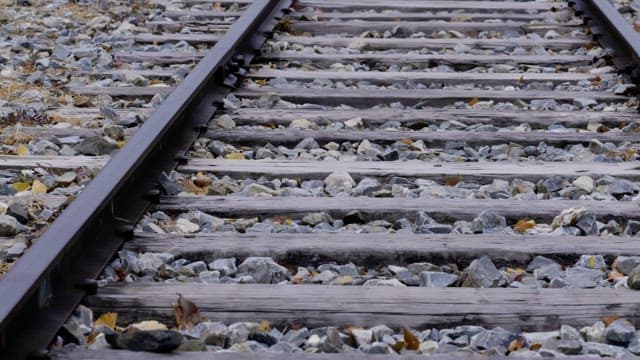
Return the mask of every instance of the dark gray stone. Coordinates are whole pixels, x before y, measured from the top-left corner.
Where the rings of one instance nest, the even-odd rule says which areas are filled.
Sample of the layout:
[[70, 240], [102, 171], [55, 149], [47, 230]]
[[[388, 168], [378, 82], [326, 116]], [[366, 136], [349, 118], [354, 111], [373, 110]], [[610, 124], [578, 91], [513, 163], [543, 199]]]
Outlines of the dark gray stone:
[[268, 345], [266, 346], [271, 346], [277, 343], [279, 341], [269, 333], [261, 332], [252, 332], [251, 334], [250, 332], [248, 339], [251, 340], [259, 342]]
[[618, 256], [615, 261], [616, 267], [619, 271], [625, 275], [630, 274], [633, 270], [635, 268], [640, 265], [640, 256], [633, 256], [629, 257], [625, 256]]
[[27, 210], [26, 207], [21, 204], [17, 203], [12, 203], [8, 208], [6, 214], [12, 216], [17, 219], [20, 223], [25, 224], [29, 221], [29, 215]]
[[0, 215], [0, 236], [11, 236], [15, 235], [18, 231], [19, 223], [15, 217], [8, 215]]
[[92, 136], [84, 139], [74, 147], [74, 150], [81, 154], [86, 155], [98, 156], [99, 155], [107, 155], [114, 151], [114, 150], [118, 149], [117, 145], [111, 143], [107, 141], [103, 138], [99, 136]]
[[627, 281], [627, 285], [632, 289], [636, 290], [640, 290], [640, 266], [636, 266], [629, 275]]
[[326, 337], [324, 341], [320, 346], [323, 351], [327, 353], [337, 353], [341, 352], [343, 343], [341, 338], [340, 333], [337, 328], [333, 327], [328, 327], [326, 330]]
[[634, 326], [629, 321], [622, 319], [618, 319], [613, 322], [606, 328], [605, 333], [605, 337], [608, 343], [617, 345], [626, 346], [631, 341], [635, 334], [636, 330]]
[[183, 338], [179, 332], [171, 330], [135, 331], [137, 330], [130, 329], [118, 335], [108, 336], [107, 339], [113, 347], [134, 351], [163, 352], [170, 352], [176, 349], [181, 345]]
[[588, 210], [576, 223], [576, 227], [577, 227], [586, 235], [598, 235], [598, 228], [596, 220], [596, 214]]

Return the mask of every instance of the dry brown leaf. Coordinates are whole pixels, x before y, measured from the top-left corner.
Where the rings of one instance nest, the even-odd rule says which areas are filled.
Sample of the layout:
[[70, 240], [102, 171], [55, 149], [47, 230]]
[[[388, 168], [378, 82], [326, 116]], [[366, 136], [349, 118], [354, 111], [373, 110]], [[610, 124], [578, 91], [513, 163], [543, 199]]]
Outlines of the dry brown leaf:
[[532, 228], [536, 226], [536, 222], [533, 220], [524, 220], [522, 219], [518, 221], [514, 227], [515, 231], [523, 233]]
[[84, 108], [96, 106], [92, 103], [91, 98], [84, 96], [76, 96], [73, 101], [73, 105], [77, 107], [86, 107]]
[[610, 271], [608, 275], [608, 280], [612, 282], [613, 282], [625, 276], [624, 275], [618, 271], [614, 269], [615, 270]]
[[538, 342], [534, 342], [536, 343], [531, 344], [528, 350], [537, 351], [541, 348], [542, 348], [542, 344]]
[[404, 341], [406, 344], [406, 348], [410, 350], [418, 350], [420, 343], [420, 342], [416, 336], [406, 327], [403, 328], [403, 333]]
[[608, 316], [603, 316], [602, 319], [605, 324], [607, 327], [612, 323], [621, 318], [617, 315], [606, 315]]
[[525, 76], [521, 76], [517, 81], [518, 84], [523, 84], [525, 82], [524, 77]]
[[522, 337], [517, 337], [519, 338], [513, 340], [509, 345], [508, 350], [509, 352], [513, 352], [518, 351], [522, 349], [525, 343], [524, 338]]
[[187, 192], [194, 193], [194, 194], [203, 195], [207, 194], [208, 190], [209, 189], [204, 189], [194, 184], [194, 182], [188, 179], [183, 179], [179, 182], [184, 188]]
[[267, 86], [268, 84], [268, 80], [266, 79], [259, 79], [255, 80], [255, 83], [261, 86]]
[[400, 340], [395, 343], [395, 344], [391, 346], [393, 350], [397, 352], [398, 353], [402, 352], [401, 351], [405, 346], [406, 345], [404, 341]]
[[201, 315], [196, 305], [191, 300], [187, 299], [180, 294], [178, 294], [178, 298], [177, 303], [173, 304], [172, 305], [176, 322], [178, 329], [182, 330], [191, 328], [201, 321], [205, 320]]
[[101, 326], [105, 326], [111, 329], [115, 329], [117, 318], [117, 313], [113, 312], [103, 313], [96, 321], [95, 320], [94, 327]]
[[196, 174], [196, 178], [192, 182], [198, 187], [203, 188], [211, 185], [212, 181], [209, 177], [200, 172]]
[[475, 97], [471, 99], [468, 104], [471, 106], [474, 106], [480, 102], [478, 98], [476, 97]]
[[413, 140], [408, 138], [404, 138], [406, 139], [401, 139], [399, 142], [405, 145], [409, 145], [413, 144]]
[[454, 186], [463, 181], [463, 178], [460, 176], [445, 176], [444, 179], [444, 183], [448, 186]]

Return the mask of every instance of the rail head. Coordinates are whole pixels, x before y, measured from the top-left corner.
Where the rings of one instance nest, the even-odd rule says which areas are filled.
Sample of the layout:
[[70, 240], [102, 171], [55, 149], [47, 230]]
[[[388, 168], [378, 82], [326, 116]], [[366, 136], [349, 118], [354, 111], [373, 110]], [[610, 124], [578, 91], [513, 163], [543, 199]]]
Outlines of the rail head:
[[253, 3], [176, 89], [165, 100], [136, 133], [57, 219], [26, 254], [22, 256], [0, 282], [0, 359], [18, 359], [25, 358], [48, 345], [62, 324], [85, 295], [96, 289], [95, 279], [119, 247], [132, 236], [133, 225], [153, 200], [155, 193], [147, 191], [156, 187], [158, 175], [171, 169], [180, 159], [175, 156], [187, 149], [214, 113], [235, 80], [234, 69], [248, 64], [282, 14], [291, 4], [291, 0], [260, 0]]

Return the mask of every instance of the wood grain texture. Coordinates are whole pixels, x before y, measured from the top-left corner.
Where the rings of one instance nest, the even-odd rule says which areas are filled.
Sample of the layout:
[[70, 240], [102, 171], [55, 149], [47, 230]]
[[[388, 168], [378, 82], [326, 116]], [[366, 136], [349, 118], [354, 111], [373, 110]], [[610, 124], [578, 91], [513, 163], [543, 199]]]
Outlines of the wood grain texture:
[[640, 255], [640, 248], [628, 237], [616, 236], [605, 237], [593, 236], [511, 235], [501, 233], [470, 235], [397, 233], [391, 234], [356, 234], [352, 233], [330, 234], [251, 234], [229, 233], [195, 234], [190, 235], [137, 233], [134, 241], [125, 243], [125, 248], [137, 252], [164, 252], [173, 254], [177, 258], [184, 258], [209, 262], [220, 258], [235, 257], [240, 259], [252, 256], [272, 257], [279, 263], [304, 266], [331, 262], [342, 263], [352, 262], [360, 266], [374, 267], [391, 264], [402, 265], [423, 261], [441, 264], [453, 262], [464, 268], [472, 261], [485, 255], [490, 257], [497, 265], [526, 266], [536, 256], [541, 255], [555, 259], [566, 265], [573, 265], [580, 256], [586, 254], [600, 254], [611, 260], [617, 255], [630, 256]]
[[177, 51], [173, 52], [165, 51], [118, 51], [113, 54], [115, 61], [124, 62], [148, 62], [156, 64], [173, 64], [196, 63], [205, 56], [206, 52], [195, 52]]
[[256, 216], [265, 217], [279, 215], [290, 216], [295, 218], [303, 216], [310, 212], [325, 211], [335, 218], [341, 218], [352, 210], [359, 210], [366, 220], [382, 219], [389, 220], [405, 217], [413, 219], [418, 211], [425, 211], [438, 221], [452, 222], [456, 220], [471, 220], [484, 210], [490, 210], [511, 220], [526, 218], [549, 222], [564, 209], [583, 207], [594, 212], [600, 221], [613, 218], [629, 220], [627, 219], [640, 219], [640, 204], [634, 201], [624, 201], [554, 200], [488, 200], [466, 199], [381, 198], [359, 197], [243, 197], [204, 196], [164, 196], [157, 205], [153, 206], [154, 210], [174, 211], [199, 210], [223, 216]]
[[320, 143], [351, 141], [359, 142], [365, 139], [379, 143], [388, 143], [408, 139], [413, 141], [422, 140], [429, 146], [442, 146], [451, 141], [463, 143], [469, 145], [488, 145], [493, 144], [516, 143], [522, 145], [536, 145], [542, 142], [556, 146], [579, 143], [586, 144], [593, 139], [597, 139], [603, 142], [609, 141], [614, 142], [638, 142], [638, 134], [617, 132], [596, 133], [592, 132], [552, 132], [532, 131], [528, 132], [516, 131], [462, 131], [458, 130], [436, 131], [386, 130], [308, 130], [286, 129], [236, 129], [221, 131], [217, 129], [212, 129], [203, 136], [216, 140], [233, 143], [250, 144], [296, 144], [307, 137], [311, 137]]
[[385, 1], [381, 0], [369, 1], [351, 1], [347, 2], [336, 0], [304, 0], [297, 3], [301, 7], [312, 7], [325, 10], [378, 10], [385, 9], [422, 12], [424, 11], [461, 9], [468, 10], [489, 11], [498, 12], [495, 10], [514, 11], [521, 11], [526, 12], [534, 10], [538, 10], [547, 11], [553, 9], [561, 9], [566, 8], [565, 4], [549, 2], [517, 2], [509, 1], [505, 2], [485, 1], [419, 1], [412, 0], [408, 1]]
[[[492, 49], [508, 47], [518, 47], [529, 48], [541, 46], [550, 49], [569, 49], [581, 47], [592, 42], [588, 39], [576, 38], [540, 39], [514, 38], [494, 38], [482, 39], [466, 38], [462, 39], [406, 38], [390, 38], [388, 39], [380, 38], [337, 37], [276, 35], [273, 39], [305, 45], [340, 46], [349, 46], [354, 43], [365, 44], [365, 48], [378, 50], [391, 49], [434, 49], [453, 48], [459, 44], [477, 48], [488, 49]], [[397, 57], [412, 56], [405, 54], [393, 55]]]
[[[305, 88], [301, 89], [280, 89], [265, 86], [260, 88], [243, 88], [235, 91], [236, 97], [257, 98], [266, 94], [273, 93], [288, 101], [319, 104], [336, 106], [341, 105], [347, 105], [359, 107], [369, 107], [375, 103], [386, 104], [399, 101], [405, 105], [449, 105], [456, 101], [468, 101], [472, 99], [502, 101], [511, 101], [520, 100], [527, 101], [539, 99], [554, 99], [559, 102], [572, 102], [574, 98], [592, 99], [597, 101], [614, 102], [623, 102], [629, 100], [628, 97], [616, 95], [610, 92], [594, 91], [548, 91], [528, 90], [516, 91], [494, 90], [481, 90], [477, 89], [469, 90], [435, 90], [431, 89], [419, 90], [413, 90], [395, 89], [391, 90], [343, 89], [328, 88], [324, 89]], [[147, 95], [150, 90], [146, 90]]]
[[315, 327], [331, 325], [340, 327], [353, 326], [368, 327], [383, 323], [395, 329], [405, 326], [416, 328], [449, 327], [465, 324], [493, 327], [500, 326], [511, 330], [538, 331], [556, 329], [562, 324], [580, 328], [600, 321], [603, 314], [614, 314], [633, 322], [636, 326], [640, 324], [640, 309], [637, 292], [627, 289], [501, 289], [386, 287], [299, 285], [289, 286], [271, 285], [191, 284], [135, 283], [124, 286], [112, 285], [98, 290], [98, 294], [87, 298], [86, 303], [98, 313], [109, 311], [118, 312], [118, 322], [138, 321], [151, 318], [173, 324], [174, 318], [171, 303], [176, 300], [176, 293], [182, 294], [196, 304], [203, 315], [214, 321], [231, 322], [268, 320], [272, 326], [282, 327], [293, 324]]
[[518, 162], [441, 163], [434, 164], [417, 160], [384, 162], [348, 161], [276, 160], [237, 160], [215, 159], [192, 159], [187, 164], [178, 167], [178, 171], [195, 173], [200, 172], [210, 172], [218, 176], [228, 175], [237, 178], [266, 176], [270, 178], [286, 177], [304, 179], [323, 179], [331, 173], [341, 171], [347, 172], [355, 179], [366, 177], [386, 178], [395, 176], [443, 181], [443, 179], [454, 178], [464, 181], [489, 183], [496, 179], [511, 180], [517, 178], [532, 181], [537, 181], [555, 175], [565, 176], [570, 178], [585, 175], [595, 178], [608, 175], [635, 181], [640, 181], [640, 162], [612, 163], [590, 162], [536, 162], [532, 161]]
[[136, 86], [108, 87], [86, 86], [74, 86], [69, 88], [70, 91], [76, 94], [89, 95], [105, 95], [123, 97], [149, 97], [158, 94], [165, 96], [169, 95], [175, 88], [167, 86], [158, 87], [148, 86]]
[[294, 61], [301, 62], [311, 67], [327, 67], [336, 63], [350, 63], [354, 62], [372, 65], [378, 64], [385, 65], [410, 65], [416, 67], [432, 67], [442, 64], [451, 66], [460, 71], [473, 69], [478, 66], [492, 66], [498, 64], [517, 66], [524, 69], [537, 66], [553, 66], [563, 71], [573, 66], [588, 66], [593, 63], [593, 59], [587, 56], [571, 55], [512, 55], [458, 54], [454, 55], [448, 54], [388, 54], [377, 52], [368, 52], [357, 54], [321, 54], [305, 52], [286, 51], [262, 53], [261, 60], [271, 62], [289, 62]]
[[[556, 84], [566, 82], [576, 82], [584, 80], [592, 81], [596, 79], [596, 75], [585, 73], [571, 73], [567, 72], [553, 73], [484, 73], [462, 72], [435, 72], [413, 71], [401, 72], [361, 71], [357, 72], [337, 71], [326, 71], [322, 70], [314, 71], [286, 70], [261, 69], [250, 73], [246, 76], [253, 79], [276, 78], [304, 81], [312, 81], [316, 79], [328, 79], [332, 81], [349, 81], [353, 82], [362, 81], [378, 84], [386, 84], [410, 81], [418, 82], [450, 84], [471, 83], [475, 82], [490, 85], [510, 85], [519, 86], [533, 82], [550, 82]], [[615, 74], [601, 74], [600, 79], [613, 79]]]
[[479, 21], [499, 19], [505, 20], [519, 20], [530, 21], [535, 20], [542, 21], [555, 22], [552, 12], [539, 12], [528, 14], [522, 13], [502, 12], [494, 13], [465, 11], [464, 13], [457, 12], [439, 11], [434, 13], [426, 12], [412, 12], [390, 11], [379, 12], [363, 11], [341, 12], [303, 11], [305, 12], [293, 12], [289, 14], [289, 17], [296, 19], [333, 20], [354, 20], [359, 19], [364, 20], [387, 21], [417, 21], [448, 20], [463, 19]]
[[193, 43], [216, 43], [221, 37], [221, 35], [207, 34], [191, 34], [169, 33], [164, 34], [139, 34], [135, 36], [135, 41], [141, 43], [157, 43], [174, 42], [185, 41]]
[[466, 22], [444, 21], [408, 21], [403, 19], [402, 21], [349, 20], [343, 21], [319, 21], [315, 22], [305, 21], [291, 21], [292, 32], [308, 32], [315, 35], [340, 34], [348, 34], [357, 35], [366, 31], [376, 31], [381, 33], [399, 28], [401, 33], [414, 33], [421, 32], [430, 33], [442, 31], [456, 31], [464, 33], [487, 31], [497, 31], [502, 32], [515, 31], [521, 34], [535, 33], [544, 35], [548, 30], [553, 30], [561, 34], [581, 29], [580, 24], [531, 24], [527, 22], [519, 21], [497, 22]]
[[24, 156], [0, 155], [0, 169], [24, 169], [38, 167], [49, 169], [55, 169], [74, 170], [80, 167], [97, 168], [103, 167], [109, 159], [109, 156], [54, 156], [42, 155]]
[[607, 112], [575, 111], [571, 112], [514, 110], [508, 111], [501, 111], [489, 109], [454, 109], [427, 107], [420, 109], [392, 109], [388, 108], [374, 109], [276, 109], [239, 108], [230, 113], [237, 125], [261, 125], [272, 124], [288, 126], [293, 119], [306, 119], [321, 125], [328, 125], [335, 122], [343, 122], [359, 116], [366, 127], [380, 126], [392, 120], [400, 122], [403, 126], [420, 128], [432, 124], [438, 125], [446, 121], [459, 121], [469, 125], [478, 124], [490, 124], [502, 127], [521, 124], [528, 124], [534, 129], [547, 127], [553, 124], [561, 124], [567, 127], [585, 127], [590, 122], [599, 122], [612, 127], [617, 127], [640, 119], [637, 111], [617, 112]]

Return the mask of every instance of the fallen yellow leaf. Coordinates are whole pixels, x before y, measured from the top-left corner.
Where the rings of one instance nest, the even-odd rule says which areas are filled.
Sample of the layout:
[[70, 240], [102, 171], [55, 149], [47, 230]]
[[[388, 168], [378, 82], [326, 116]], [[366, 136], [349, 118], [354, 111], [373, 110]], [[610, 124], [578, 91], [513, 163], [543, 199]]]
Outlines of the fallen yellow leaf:
[[232, 160], [244, 160], [245, 158], [244, 154], [239, 152], [235, 152], [237, 153], [231, 153], [224, 156], [225, 159]]
[[34, 180], [32, 186], [32, 193], [35, 194], [42, 194], [47, 192], [47, 187], [43, 183], [38, 180]]
[[30, 184], [26, 182], [17, 182], [11, 185], [16, 191], [20, 192], [28, 190], [30, 186]]
[[271, 330], [270, 323], [268, 322], [270, 321], [264, 320], [260, 322], [260, 330], [266, 333], [270, 332]]
[[95, 322], [93, 327], [102, 326], [100, 325], [105, 326], [111, 329], [115, 329], [117, 318], [117, 313], [113, 312], [103, 313]]
[[29, 151], [28, 151], [27, 147], [23, 144], [19, 144], [16, 150], [17, 155], [22, 156], [28, 154]]
[[533, 220], [519, 220], [514, 227], [514, 230], [522, 233], [536, 226], [536, 222]]
[[480, 102], [478, 98], [476, 97], [475, 97], [471, 99], [468, 104], [471, 106], [474, 106]]

